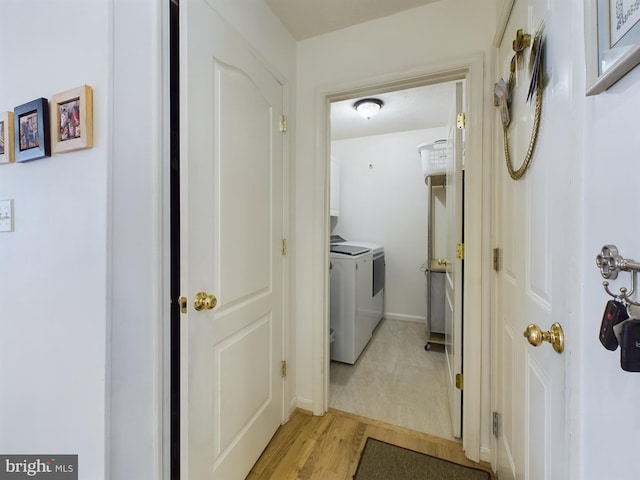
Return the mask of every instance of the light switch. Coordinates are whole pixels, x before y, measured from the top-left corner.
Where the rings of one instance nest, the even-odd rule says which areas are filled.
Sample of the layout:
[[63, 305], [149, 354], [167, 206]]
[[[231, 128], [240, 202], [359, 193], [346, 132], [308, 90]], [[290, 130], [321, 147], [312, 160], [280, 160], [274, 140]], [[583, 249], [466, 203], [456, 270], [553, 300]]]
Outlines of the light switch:
[[8, 200], [0, 200], [0, 232], [14, 232], [14, 199]]

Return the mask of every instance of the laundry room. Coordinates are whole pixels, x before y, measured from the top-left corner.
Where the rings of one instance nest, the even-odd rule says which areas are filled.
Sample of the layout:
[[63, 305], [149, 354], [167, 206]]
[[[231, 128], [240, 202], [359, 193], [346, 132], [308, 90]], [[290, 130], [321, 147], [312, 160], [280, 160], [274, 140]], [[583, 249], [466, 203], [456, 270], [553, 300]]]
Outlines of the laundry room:
[[[424, 170], [424, 150], [435, 151], [448, 142], [456, 96], [454, 81], [332, 102], [331, 108], [330, 225], [331, 230], [330, 277], [331, 370], [330, 375], [330, 406], [447, 438], [454, 438], [448, 406], [447, 379], [447, 359], [440, 341], [432, 349], [428, 321], [432, 305], [442, 303], [433, 318], [444, 336], [444, 284], [439, 277], [440, 290], [433, 299], [434, 274], [429, 277], [430, 265], [440, 260], [443, 272], [446, 266], [446, 252], [434, 252], [435, 244], [444, 244], [447, 236], [446, 194], [443, 180], [429, 183]], [[358, 112], [367, 99], [369, 111]]]

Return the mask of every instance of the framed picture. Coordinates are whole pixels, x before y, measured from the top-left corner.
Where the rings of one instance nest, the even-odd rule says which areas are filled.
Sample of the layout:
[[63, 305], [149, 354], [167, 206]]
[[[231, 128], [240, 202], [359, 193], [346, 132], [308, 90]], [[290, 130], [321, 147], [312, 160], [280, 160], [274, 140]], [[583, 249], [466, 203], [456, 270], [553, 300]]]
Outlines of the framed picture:
[[50, 156], [49, 127], [49, 115], [48, 100], [44, 98], [40, 98], [14, 108], [14, 142], [15, 160], [18, 162], [24, 162]]
[[587, 95], [595, 95], [605, 91], [632, 69], [640, 62], [640, 0], [585, 0], [585, 40], [587, 63]]
[[53, 153], [66, 152], [93, 147], [92, 102], [92, 90], [90, 86], [85, 85], [54, 95], [52, 99], [51, 117], [52, 133], [52, 143]]
[[14, 162], [14, 123], [13, 112], [4, 112], [0, 114], [0, 164], [5, 164]]

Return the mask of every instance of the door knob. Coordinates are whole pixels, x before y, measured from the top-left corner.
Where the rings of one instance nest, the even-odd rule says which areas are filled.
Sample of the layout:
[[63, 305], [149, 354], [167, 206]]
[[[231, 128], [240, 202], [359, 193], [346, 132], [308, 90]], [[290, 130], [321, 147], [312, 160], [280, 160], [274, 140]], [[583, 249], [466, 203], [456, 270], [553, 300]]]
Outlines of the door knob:
[[195, 297], [194, 302], [194, 307], [196, 311], [200, 311], [204, 309], [210, 310], [216, 307], [217, 301], [216, 297], [214, 295], [210, 295], [205, 292], [198, 292]]
[[544, 332], [535, 324], [529, 324], [523, 334], [528, 340], [531, 345], [538, 346], [544, 341], [551, 343], [554, 349], [558, 353], [562, 353], [564, 349], [564, 336], [562, 328], [560, 324], [556, 322], [551, 327], [549, 331]]

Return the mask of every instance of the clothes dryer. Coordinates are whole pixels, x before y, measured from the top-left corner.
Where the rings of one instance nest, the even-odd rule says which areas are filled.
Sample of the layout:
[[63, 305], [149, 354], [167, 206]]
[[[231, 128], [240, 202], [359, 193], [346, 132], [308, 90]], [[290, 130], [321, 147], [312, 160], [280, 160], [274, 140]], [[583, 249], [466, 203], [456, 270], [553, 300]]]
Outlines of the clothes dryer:
[[373, 275], [373, 256], [371, 250], [367, 248], [349, 245], [332, 245], [330, 257], [331, 268], [330, 283], [330, 327], [335, 331], [335, 339], [331, 344], [331, 359], [345, 363], [354, 364], [372, 337], [372, 313], [369, 307], [371, 295], [371, 279]]
[[367, 249], [371, 250], [373, 265], [371, 283], [371, 297], [367, 308], [371, 310], [370, 316], [372, 320], [371, 330], [373, 331], [377, 326], [384, 315], [384, 296], [386, 272], [386, 265], [385, 254], [383, 245], [369, 242], [357, 241], [348, 241], [337, 235], [331, 236], [331, 247], [340, 245]]

